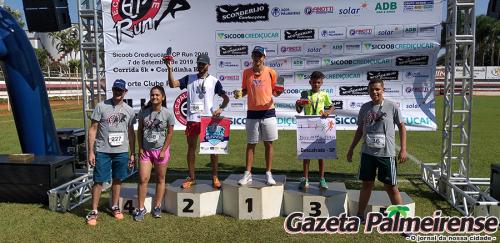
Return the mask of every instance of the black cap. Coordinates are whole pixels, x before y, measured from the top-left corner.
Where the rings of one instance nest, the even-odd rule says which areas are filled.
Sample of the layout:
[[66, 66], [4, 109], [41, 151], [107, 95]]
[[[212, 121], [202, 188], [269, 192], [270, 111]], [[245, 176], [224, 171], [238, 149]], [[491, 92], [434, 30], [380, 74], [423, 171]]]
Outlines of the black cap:
[[208, 55], [206, 54], [202, 54], [198, 56], [197, 59], [197, 63], [211, 64], [210, 63], [210, 59]]

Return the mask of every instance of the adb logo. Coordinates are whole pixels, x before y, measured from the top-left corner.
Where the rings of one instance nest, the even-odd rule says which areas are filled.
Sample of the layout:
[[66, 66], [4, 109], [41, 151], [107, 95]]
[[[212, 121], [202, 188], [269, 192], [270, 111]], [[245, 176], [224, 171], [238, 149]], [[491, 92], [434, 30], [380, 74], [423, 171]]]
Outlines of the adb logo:
[[398, 5], [397, 7], [397, 2], [378, 2], [375, 7], [375, 12], [379, 14], [388, 14], [388, 13], [392, 14], [396, 12]]

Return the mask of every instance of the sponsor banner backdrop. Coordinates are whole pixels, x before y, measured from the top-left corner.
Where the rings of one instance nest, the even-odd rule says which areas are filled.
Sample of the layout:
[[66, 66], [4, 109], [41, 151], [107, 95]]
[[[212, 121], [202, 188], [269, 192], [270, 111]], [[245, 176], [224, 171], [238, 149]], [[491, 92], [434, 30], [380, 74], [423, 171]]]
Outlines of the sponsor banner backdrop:
[[200, 145], [200, 154], [228, 154], [229, 150], [229, 146], [230, 126], [231, 121], [230, 118], [224, 118], [202, 117], [201, 120]]
[[297, 154], [298, 159], [336, 159], [336, 127], [334, 118], [322, 118], [318, 116], [296, 116], [297, 126]]
[[[435, 66], [439, 49], [443, 1], [412, 1], [406, 0], [372, 1], [361, 0], [341, 1], [317, 0], [313, 1], [253, 0], [214, 1], [194, 0], [102, 0], [107, 97], [111, 97], [111, 87], [114, 80], [123, 78], [128, 84], [127, 102], [137, 110], [149, 100], [149, 89], [156, 85], [165, 86], [168, 108], [174, 112], [177, 121], [175, 129], [183, 129], [186, 121], [186, 94], [184, 90], [169, 88], [167, 82], [167, 69], [162, 59], [168, 48], [172, 48], [174, 78], [179, 79], [188, 74], [196, 73], [196, 58], [201, 54], [209, 54], [211, 63], [209, 73], [219, 79], [232, 100], [222, 115], [233, 117], [229, 120], [233, 129], [244, 129], [246, 120], [247, 99], [236, 100], [232, 98], [234, 90], [241, 88], [242, 71], [252, 66], [251, 52], [256, 45], [263, 46], [267, 51], [266, 65], [275, 68], [279, 75], [285, 77], [285, 92], [275, 99], [279, 129], [297, 129], [294, 104], [301, 91], [310, 89], [309, 76], [314, 70], [322, 71], [326, 76], [322, 87], [336, 102], [336, 130], [356, 129], [355, 122], [360, 105], [370, 100], [367, 87], [368, 79], [381, 78], [386, 84], [386, 98], [410, 106], [410, 111], [416, 116], [428, 119], [432, 122], [408, 122], [408, 130], [436, 130], [434, 105], [412, 105], [405, 100], [434, 100]], [[497, 69], [487, 70], [487, 77], [498, 78]], [[221, 98], [215, 97], [214, 108], [222, 102]]]
[[489, 79], [500, 79], [500, 66], [490, 66], [486, 67], [487, 72], [486, 74], [486, 78]]

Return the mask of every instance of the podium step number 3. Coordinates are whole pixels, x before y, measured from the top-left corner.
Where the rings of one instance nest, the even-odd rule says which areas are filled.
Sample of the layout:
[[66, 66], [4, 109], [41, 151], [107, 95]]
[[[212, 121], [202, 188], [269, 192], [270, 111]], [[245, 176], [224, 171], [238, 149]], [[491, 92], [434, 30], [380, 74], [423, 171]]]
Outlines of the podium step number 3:
[[329, 189], [319, 189], [319, 183], [315, 182], [311, 183], [309, 189], [299, 189], [299, 182], [289, 182], [285, 184], [283, 212], [283, 216], [286, 216], [293, 212], [302, 212], [306, 215], [315, 217], [322, 216], [338, 216], [343, 213], [346, 213], [348, 207], [347, 190], [344, 183], [336, 182], [328, 182]]

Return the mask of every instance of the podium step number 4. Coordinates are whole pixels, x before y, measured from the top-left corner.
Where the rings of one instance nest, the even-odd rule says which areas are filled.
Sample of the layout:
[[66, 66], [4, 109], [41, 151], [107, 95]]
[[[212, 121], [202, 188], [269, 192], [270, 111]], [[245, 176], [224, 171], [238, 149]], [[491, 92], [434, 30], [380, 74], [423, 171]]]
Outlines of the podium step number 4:
[[[123, 185], [120, 191], [120, 196], [118, 205], [121, 211], [125, 213], [129, 213], [132, 214], [133, 212], [138, 206], [137, 187], [125, 187]], [[148, 192], [145, 199], [144, 205], [148, 213], [151, 212], [154, 194], [154, 189], [150, 188], [148, 188]], [[110, 199], [110, 207], [112, 206], [111, 197]]]

